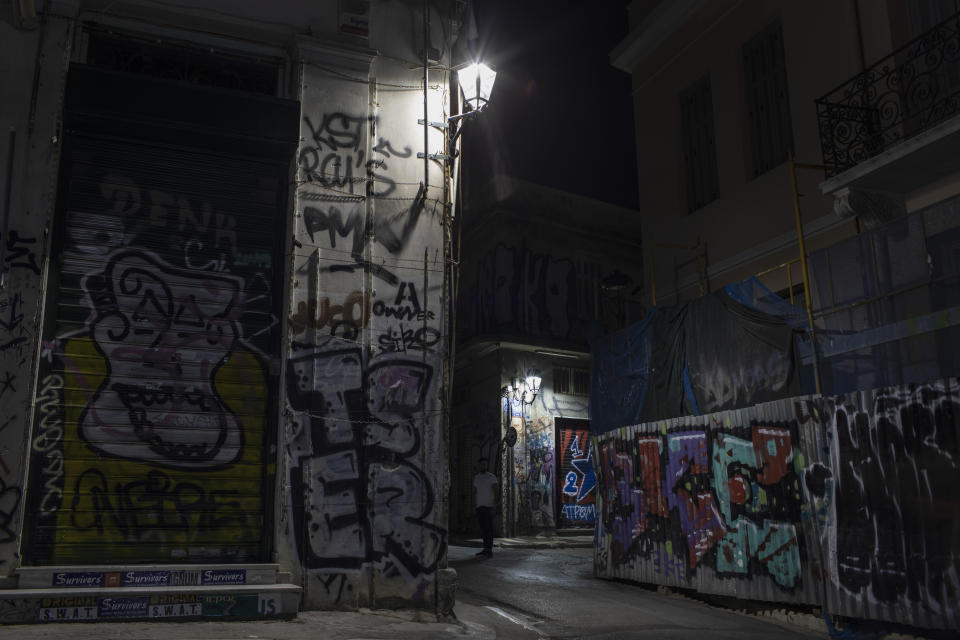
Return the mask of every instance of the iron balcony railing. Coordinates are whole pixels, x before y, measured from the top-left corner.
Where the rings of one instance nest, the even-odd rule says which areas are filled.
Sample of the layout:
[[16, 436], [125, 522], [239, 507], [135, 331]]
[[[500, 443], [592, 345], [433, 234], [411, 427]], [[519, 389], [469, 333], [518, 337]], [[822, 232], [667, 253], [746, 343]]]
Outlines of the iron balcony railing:
[[960, 12], [916, 38], [816, 101], [823, 158], [827, 177], [836, 175], [947, 119], [960, 112]]

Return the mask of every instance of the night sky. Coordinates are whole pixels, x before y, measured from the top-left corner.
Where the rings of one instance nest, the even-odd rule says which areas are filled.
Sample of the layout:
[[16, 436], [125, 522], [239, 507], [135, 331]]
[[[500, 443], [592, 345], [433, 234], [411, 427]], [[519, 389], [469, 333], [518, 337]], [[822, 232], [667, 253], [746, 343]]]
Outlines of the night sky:
[[627, 35], [627, 0], [597, 0], [591, 3], [578, 0], [477, 0], [473, 3], [479, 37], [474, 44], [478, 58], [488, 62], [499, 72], [491, 102], [481, 119], [470, 123], [464, 133], [464, 155], [469, 190], [491, 173], [497, 172], [631, 208], [637, 206], [637, 180], [630, 76], [610, 65], [609, 52]]

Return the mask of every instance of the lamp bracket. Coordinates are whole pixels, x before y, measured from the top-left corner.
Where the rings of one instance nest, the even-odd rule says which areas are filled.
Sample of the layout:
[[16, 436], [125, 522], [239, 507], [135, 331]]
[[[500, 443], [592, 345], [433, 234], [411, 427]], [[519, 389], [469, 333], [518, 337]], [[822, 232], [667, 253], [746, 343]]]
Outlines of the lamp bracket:
[[418, 119], [418, 124], [421, 125], [427, 124], [426, 125], [440, 129], [447, 129], [449, 125], [447, 122], [438, 122], [426, 121], [423, 119]]
[[480, 109], [468, 111], [467, 112], [452, 116], [447, 117], [447, 121], [452, 123], [459, 120], [472, 117], [480, 113]]
[[429, 154], [425, 154], [422, 152], [418, 152], [417, 157], [422, 160], [425, 157], [432, 160], [438, 160], [446, 162], [452, 160], [452, 156], [449, 154], [439, 154], [433, 153]]

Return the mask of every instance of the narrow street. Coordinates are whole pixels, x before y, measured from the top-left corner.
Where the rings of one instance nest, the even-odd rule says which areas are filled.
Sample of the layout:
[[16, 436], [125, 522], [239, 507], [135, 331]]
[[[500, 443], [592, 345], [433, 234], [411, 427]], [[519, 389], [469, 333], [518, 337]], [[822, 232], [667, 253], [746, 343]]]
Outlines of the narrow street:
[[697, 638], [745, 640], [767, 638], [809, 639], [827, 636], [801, 628], [759, 619], [708, 605], [682, 595], [662, 593], [637, 585], [597, 579], [592, 576], [592, 549], [533, 549], [513, 548], [497, 549], [491, 559], [475, 558], [476, 548], [450, 546], [450, 565], [457, 569], [459, 577], [456, 613], [465, 624], [479, 623], [496, 629], [498, 638], [580, 638], [592, 640], [647, 638]]

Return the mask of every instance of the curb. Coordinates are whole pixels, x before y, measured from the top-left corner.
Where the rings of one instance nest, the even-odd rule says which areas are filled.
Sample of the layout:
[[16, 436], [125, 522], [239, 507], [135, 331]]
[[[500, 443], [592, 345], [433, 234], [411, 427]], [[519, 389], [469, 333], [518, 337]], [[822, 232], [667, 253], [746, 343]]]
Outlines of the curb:
[[[518, 539], [514, 538], [502, 539], [494, 539], [493, 547], [503, 549], [515, 548], [536, 549], [590, 548], [594, 546], [593, 539], [567, 539], [559, 536], [545, 539]], [[448, 545], [477, 548], [482, 548], [482, 541], [478, 539], [458, 539], [449, 541]]]

